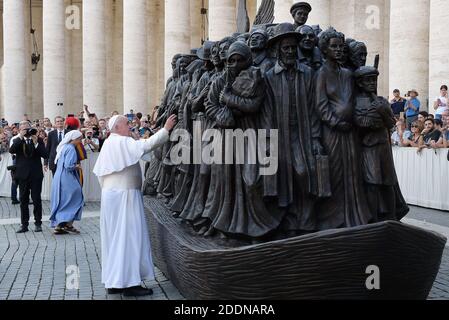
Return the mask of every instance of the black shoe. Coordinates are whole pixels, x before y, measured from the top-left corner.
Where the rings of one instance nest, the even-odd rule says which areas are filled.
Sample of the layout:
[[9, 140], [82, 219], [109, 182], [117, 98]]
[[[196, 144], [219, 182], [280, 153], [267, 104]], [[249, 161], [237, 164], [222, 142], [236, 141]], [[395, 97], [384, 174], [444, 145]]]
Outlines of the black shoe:
[[135, 286], [137, 287], [133, 287], [125, 289], [123, 295], [127, 297], [135, 297], [148, 296], [153, 294], [153, 290], [151, 289], [147, 289], [140, 286]]
[[112, 289], [107, 289], [107, 293], [111, 295], [115, 294], [119, 294], [123, 293], [124, 289], [120, 289], [110, 288]]
[[12, 200], [12, 205], [16, 205], [20, 204], [20, 201], [16, 200]]
[[22, 226], [16, 233], [20, 234], [21, 233], [25, 233], [29, 231], [28, 227], [24, 227]]
[[35, 228], [35, 232], [38, 233], [42, 232], [42, 226], [38, 225], [36, 225]]

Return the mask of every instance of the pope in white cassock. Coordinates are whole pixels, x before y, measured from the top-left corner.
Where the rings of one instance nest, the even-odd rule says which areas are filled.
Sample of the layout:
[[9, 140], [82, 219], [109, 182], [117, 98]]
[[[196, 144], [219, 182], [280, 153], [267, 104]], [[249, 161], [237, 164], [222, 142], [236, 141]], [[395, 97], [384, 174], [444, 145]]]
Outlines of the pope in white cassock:
[[141, 287], [142, 280], [154, 280], [154, 272], [152, 260], [149, 235], [144, 214], [143, 198], [141, 190], [142, 184], [142, 174], [139, 162], [142, 157], [165, 143], [169, 140], [169, 131], [173, 129], [176, 122], [176, 116], [170, 117], [164, 127], [149, 139], [137, 141], [130, 137], [130, 131], [127, 118], [123, 116], [113, 116], [109, 122], [111, 133], [110, 137], [105, 141], [93, 172], [99, 179], [102, 190], [100, 227], [101, 233], [102, 263], [102, 282], [108, 290], [108, 294], [122, 293], [126, 296], [135, 296], [152, 295], [152, 290]]

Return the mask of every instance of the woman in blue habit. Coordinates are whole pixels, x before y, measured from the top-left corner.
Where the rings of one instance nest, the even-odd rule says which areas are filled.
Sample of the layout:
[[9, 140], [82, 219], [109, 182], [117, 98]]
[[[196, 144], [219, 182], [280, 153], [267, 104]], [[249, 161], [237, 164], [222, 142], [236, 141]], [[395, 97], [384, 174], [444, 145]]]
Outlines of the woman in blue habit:
[[80, 180], [80, 169], [81, 167], [79, 163], [76, 149], [76, 145], [80, 143], [82, 139], [82, 133], [76, 130], [67, 133], [57, 149], [57, 155], [55, 161], [57, 168], [52, 184], [51, 197], [51, 227], [55, 229], [55, 234], [81, 233], [73, 227], [73, 221], [80, 221], [84, 204], [81, 181]]

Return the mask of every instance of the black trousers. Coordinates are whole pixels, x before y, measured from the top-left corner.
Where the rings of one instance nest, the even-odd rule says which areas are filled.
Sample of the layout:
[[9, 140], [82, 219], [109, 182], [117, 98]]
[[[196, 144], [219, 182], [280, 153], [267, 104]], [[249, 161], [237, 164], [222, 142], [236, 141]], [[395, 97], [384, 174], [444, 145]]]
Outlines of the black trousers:
[[29, 198], [31, 192], [31, 198], [33, 202], [34, 206], [34, 217], [36, 226], [42, 226], [42, 206], [41, 195], [43, 178], [30, 178], [26, 180], [19, 180], [20, 203], [21, 213], [21, 222], [23, 227], [28, 227], [29, 223], [30, 216], [29, 209]]

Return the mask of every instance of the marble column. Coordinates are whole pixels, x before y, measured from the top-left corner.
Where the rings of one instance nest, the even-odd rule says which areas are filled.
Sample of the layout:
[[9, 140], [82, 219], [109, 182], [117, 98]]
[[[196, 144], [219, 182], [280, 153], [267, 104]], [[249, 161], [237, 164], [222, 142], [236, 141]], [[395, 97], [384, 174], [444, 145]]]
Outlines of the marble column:
[[367, 65], [373, 65], [376, 55], [380, 55], [380, 62], [379, 69], [380, 73], [378, 87], [378, 91], [379, 95], [388, 97], [389, 93], [388, 87], [389, 61], [389, 37], [385, 30], [389, 30], [390, 21], [389, 18], [389, 9], [387, 0], [357, 0], [355, 4], [354, 30], [356, 30], [352, 36], [356, 39], [366, 43], [368, 50]]
[[217, 41], [227, 36], [231, 35], [237, 31], [236, 18], [237, 13], [236, 8], [236, 0], [209, 0], [209, 39], [213, 41]]
[[26, 50], [25, 12], [26, 1], [22, 0], [3, 0], [3, 19], [4, 61], [3, 86], [5, 95], [4, 100], [4, 114], [6, 119], [11, 123], [20, 122], [27, 111], [28, 107], [27, 98], [27, 71], [26, 69], [29, 64], [29, 57]]
[[165, 73], [163, 57], [164, 51], [164, 41], [163, 37], [164, 27], [163, 20], [164, 4], [164, 0], [155, 0], [147, 3], [147, 33], [148, 53], [147, 57], [148, 63], [148, 95], [149, 109], [145, 110], [150, 113], [154, 106], [158, 105], [162, 96], [161, 92], [161, 87], [165, 85], [164, 78], [161, 74]]
[[[380, 55], [380, 64], [379, 69], [380, 73], [379, 82], [379, 95], [388, 96], [389, 55], [389, 24], [390, 26], [389, 13], [390, 9], [388, 0], [341, 0], [334, 2], [330, 1], [330, 24], [339, 31], [344, 33], [347, 38], [352, 38], [364, 42], [367, 46], [368, 50], [367, 65], [373, 65], [376, 54]], [[312, 12], [310, 18], [313, 19]]]
[[147, 30], [146, 26], [147, 0], [128, 0], [123, 2], [123, 31], [123, 39], [124, 43], [123, 50], [123, 72], [124, 104], [124, 114], [128, 113], [130, 109], [144, 113], [148, 107], [148, 103], [147, 99], [148, 95], [147, 50]]
[[449, 20], [449, 12], [442, 9], [447, 7], [447, 1], [443, 0], [431, 0], [430, 7], [430, 21], [429, 68], [429, 109], [432, 113], [436, 113], [433, 107], [434, 98], [438, 96], [441, 85], [449, 85], [449, 80], [448, 76], [449, 72], [449, 35], [447, 32], [447, 27]]
[[174, 55], [180, 53], [189, 53], [191, 48], [191, 31], [190, 8], [190, 1], [165, 0], [165, 80], [172, 76], [172, 71], [171, 62]]
[[[3, 41], [3, 27], [2, 27], [0, 31], [0, 115], [3, 119], [4, 115], [4, 99], [3, 80], [4, 60], [4, 55], [2, 54], [4, 50]], [[3, 15], [1, 13], [0, 16], [0, 26], [3, 26]]]
[[97, 114], [98, 118], [106, 115], [106, 72], [107, 62], [106, 58], [105, 27], [105, 0], [91, 0], [83, 2], [83, 96], [84, 104], [89, 105], [89, 111]]
[[44, 104], [44, 116], [50, 118], [52, 122], [56, 116], [65, 114], [64, 109], [65, 102], [66, 84], [65, 27], [65, 9], [64, 0], [43, 0], [43, 39], [44, 43], [43, 52], [45, 59], [43, 66], [44, 70], [43, 78]]
[[[330, 18], [331, 10], [331, 0], [308, 0], [308, 3], [312, 6], [312, 10], [309, 15], [309, 18], [307, 24], [310, 25], [319, 25], [324, 30], [328, 28], [331, 24], [331, 16]], [[300, 2], [295, 0], [294, 2]]]
[[274, 22], [277, 23], [289, 22], [292, 23], [293, 21], [292, 15], [290, 14], [290, 10], [293, 4], [293, 0], [276, 0], [275, 2], [274, 15], [275, 17]]
[[201, 1], [195, 0], [190, 0], [190, 8], [191, 30], [191, 48], [197, 48], [201, 46], [202, 32], [202, 20], [201, 9], [202, 5]]
[[390, 85], [390, 92], [396, 88], [400, 89], [403, 94], [411, 89], [416, 89], [420, 94], [420, 99], [423, 107], [425, 107], [428, 99], [429, 81], [429, 28], [430, 6], [430, 0], [417, 0], [413, 1], [398, 0], [391, 1], [390, 38], [390, 77], [389, 81]]
[[[70, 42], [69, 50], [67, 50], [68, 55], [66, 56], [67, 61], [69, 61], [67, 65], [67, 81], [66, 100], [68, 100], [66, 107], [66, 112], [77, 115], [82, 109], [84, 97], [83, 96], [83, 31], [80, 24], [78, 30], [77, 28], [71, 29], [67, 29], [66, 34], [66, 42]], [[79, 16], [81, 20], [81, 17], [83, 4], [81, 0], [71, 1], [71, 4], [76, 7], [71, 8], [75, 11], [66, 11], [67, 16], [75, 14], [75, 19]]]

